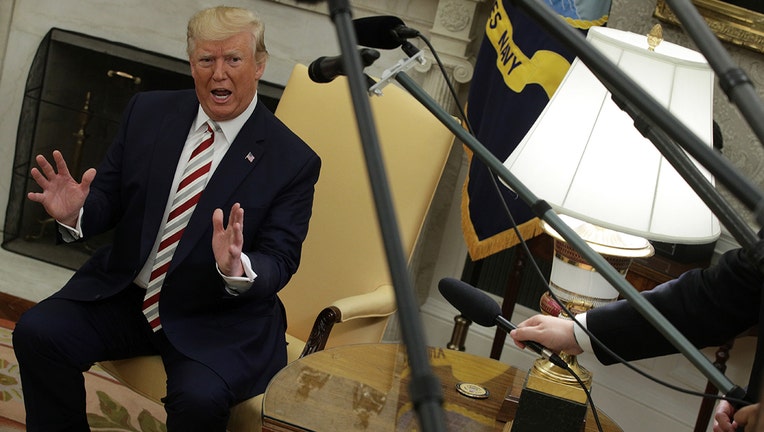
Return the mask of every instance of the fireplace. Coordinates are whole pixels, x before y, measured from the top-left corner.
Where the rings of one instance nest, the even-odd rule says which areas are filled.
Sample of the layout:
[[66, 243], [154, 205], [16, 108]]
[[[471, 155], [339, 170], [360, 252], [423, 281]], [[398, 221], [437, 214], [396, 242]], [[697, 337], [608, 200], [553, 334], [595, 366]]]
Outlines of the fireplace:
[[[26, 197], [27, 192], [40, 189], [29, 174], [37, 153], [50, 157], [55, 148], [62, 152], [74, 177], [78, 180], [86, 169], [97, 166], [117, 131], [123, 110], [130, 98], [138, 91], [192, 88], [193, 83], [187, 61], [70, 31], [55, 28], [50, 30], [39, 45], [28, 74], [19, 121], [2, 245], [7, 250], [72, 269], [79, 267], [94, 250], [110, 240], [111, 234], [107, 233], [86, 242], [55, 245], [56, 225], [47, 215], [41, 205], [30, 201]], [[283, 88], [260, 81], [258, 97], [274, 111]]]

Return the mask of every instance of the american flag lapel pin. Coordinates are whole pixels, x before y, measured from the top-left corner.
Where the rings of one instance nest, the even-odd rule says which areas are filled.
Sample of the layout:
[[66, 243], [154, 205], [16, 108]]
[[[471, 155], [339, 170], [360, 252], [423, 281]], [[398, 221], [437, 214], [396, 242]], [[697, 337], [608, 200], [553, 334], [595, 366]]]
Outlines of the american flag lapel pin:
[[246, 160], [251, 163], [252, 162], [253, 162], [255, 158], [253, 154], [250, 152], [249, 151], [245, 157]]

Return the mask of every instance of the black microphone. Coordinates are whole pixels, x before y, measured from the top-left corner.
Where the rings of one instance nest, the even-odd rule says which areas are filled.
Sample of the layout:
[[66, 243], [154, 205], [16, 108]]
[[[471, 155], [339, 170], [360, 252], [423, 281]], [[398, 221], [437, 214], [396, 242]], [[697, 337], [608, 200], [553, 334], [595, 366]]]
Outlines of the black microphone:
[[405, 43], [406, 39], [413, 38], [420, 36], [420, 32], [415, 29], [407, 27], [400, 18], [393, 16], [373, 16], [353, 20], [353, 23], [359, 45], [381, 49], [393, 49], [399, 47]]
[[[484, 327], [490, 327], [497, 325], [508, 333], [517, 327], [501, 315], [501, 309], [495, 301], [477, 288], [455, 278], [443, 278], [439, 283], [438, 287], [440, 292], [446, 300], [454, 306], [468, 319]], [[569, 366], [563, 359], [542, 345], [534, 341], [521, 341], [530, 349], [560, 367], [567, 370]]]
[[[313, 61], [308, 68], [308, 74], [311, 80], [317, 83], [326, 83], [330, 82], [340, 75], [345, 75], [342, 56], [329, 57], [323, 56]], [[380, 57], [380, 53], [374, 49], [366, 48], [359, 49], [359, 54], [364, 67], [370, 66]]]

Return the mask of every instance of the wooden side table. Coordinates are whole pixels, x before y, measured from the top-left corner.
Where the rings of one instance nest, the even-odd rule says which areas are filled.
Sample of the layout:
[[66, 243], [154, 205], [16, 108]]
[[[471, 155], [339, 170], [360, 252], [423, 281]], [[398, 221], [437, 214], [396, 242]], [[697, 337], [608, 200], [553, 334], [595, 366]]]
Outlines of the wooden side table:
[[[397, 344], [362, 344], [339, 347], [317, 352], [289, 364], [274, 377], [265, 392], [263, 403], [263, 431], [270, 432], [299, 431], [344, 431], [353, 430], [376, 431], [410, 431], [419, 430], [416, 413], [408, 396], [409, 370], [404, 346]], [[521, 386], [525, 378], [525, 372], [498, 361], [444, 348], [429, 348], [430, 363], [442, 386], [445, 416], [448, 430], [477, 432], [509, 431], [512, 423], [498, 420], [500, 409], [509, 390]], [[481, 399], [467, 397], [457, 391], [457, 384], [465, 382], [480, 385], [488, 391], [488, 397]], [[616, 432], [622, 430], [608, 417], [599, 410], [603, 431]], [[584, 431], [593, 432], [598, 430], [590, 413]]]
[[696, 268], [707, 267], [709, 262], [700, 262], [682, 263], [660, 255], [653, 255], [652, 257], [646, 258], [637, 258], [633, 260], [626, 275], [626, 279], [639, 291], [644, 291], [649, 290], [660, 284], [676, 278], [686, 271]]

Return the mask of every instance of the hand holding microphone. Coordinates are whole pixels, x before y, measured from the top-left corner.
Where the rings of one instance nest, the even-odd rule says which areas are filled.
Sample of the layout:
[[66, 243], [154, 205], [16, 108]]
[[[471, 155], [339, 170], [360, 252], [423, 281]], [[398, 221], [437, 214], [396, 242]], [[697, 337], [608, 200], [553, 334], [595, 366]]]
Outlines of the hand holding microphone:
[[572, 355], [577, 355], [582, 353], [583, 351], [576, 341], [574, 334], [574, 327], [575, 323], [571, 320], [545, 315], [538, 314], [531, 317], [519, 324], [516, 330], [510, 331], [510, 336], [518, 347], [524, 348], [525, 340], [532, 340], [543, 344], [543, 345], [556, 352], [563, 351]]
[[[468, 319], [482, 326], [489, 327], [496, 325], [511, 334], [517, 327], [501, 315], [500, 307], [494, 300], [478, 289], [462, 281], [452, 278], [444, 278], [439, 283], [439, 290], [446, 300], [454, 306]], [[524, 340], [516, 344], [522, 348], [528, 348], [560, 367], [568, 370], [568, 365], [563, 359], [546, 347], [532, 340]]]

